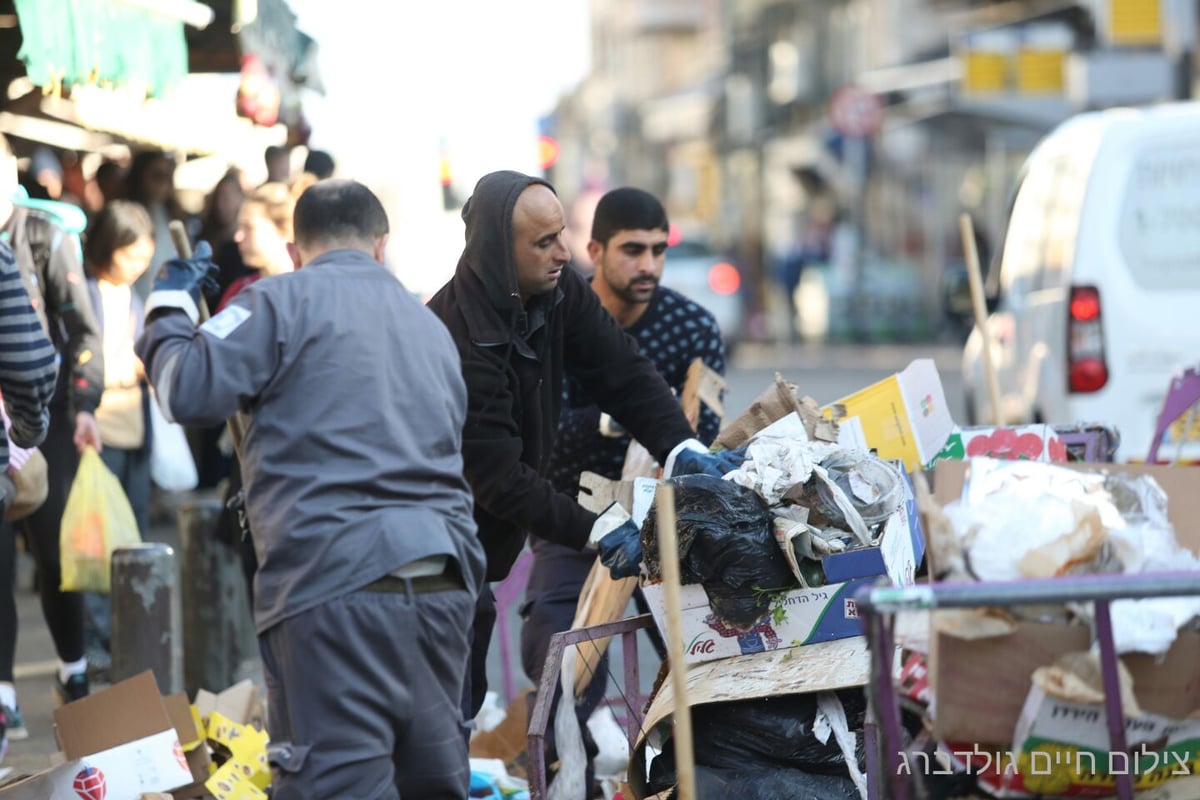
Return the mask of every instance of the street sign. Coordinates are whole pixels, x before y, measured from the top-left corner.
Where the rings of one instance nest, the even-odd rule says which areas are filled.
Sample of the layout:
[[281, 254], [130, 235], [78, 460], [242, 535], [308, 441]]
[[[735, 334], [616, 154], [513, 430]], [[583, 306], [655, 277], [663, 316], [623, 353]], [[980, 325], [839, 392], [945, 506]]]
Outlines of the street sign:
[[859, 86], [848, 84], [838, 89], [831, 99], [828, 113], [833, 126], [844, 136], [852, 138], [863, 138], [871, 136], [878, 132], [883, 119], [883, 106], [877, 95]]

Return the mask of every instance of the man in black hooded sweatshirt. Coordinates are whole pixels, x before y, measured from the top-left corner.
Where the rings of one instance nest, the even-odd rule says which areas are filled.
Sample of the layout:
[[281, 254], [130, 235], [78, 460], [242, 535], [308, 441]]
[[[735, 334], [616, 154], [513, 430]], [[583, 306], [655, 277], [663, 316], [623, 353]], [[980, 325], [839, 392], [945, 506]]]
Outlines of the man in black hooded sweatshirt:
[[[583, 277], [567, 265], [571, 255], [564, 241], [565, 215], [553, 187], [544, 180], [511, 171], [497, 171], [481, 177], [464, 209], [466, 244], [453, 276], [427, 304], [447, 326], [458, 347], [468, 391], [468, 407], [463, 438], [464, 473], [474, 493], [476, 523], [487, 558], [487, 581], [504, 580], [522, 550], [527, 533], [580, 550], [587, 545], [597, 518], [566, 494], [558, 493], [547, 477], [560, 411], [564, 375], [572, 375], [595, 401], [664, 464], [666, 476], [695, 472], [724, 473], [721, 464], [697, 439], [672, 392], [654, 366], [603, 307]], [[496, 615], [493, 595], [486, 585], [477, 602], [471, 658], [463, 710], [468, 721], [480, 710], [486, 690], [486, 656]]]

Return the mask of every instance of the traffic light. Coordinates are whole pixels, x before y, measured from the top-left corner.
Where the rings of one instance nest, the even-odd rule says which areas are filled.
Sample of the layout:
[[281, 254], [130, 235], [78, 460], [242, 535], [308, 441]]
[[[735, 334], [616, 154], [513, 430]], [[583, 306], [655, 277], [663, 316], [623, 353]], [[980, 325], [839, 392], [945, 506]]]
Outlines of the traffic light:
[[543, 170], [547, 170], [553, 167], [558, 160], [560, 148], [556, 139], [549, 135], [542, 135], [537, 138], [538, 158], [539, 167]]
[[449, 157], [444, 147], [440, 152], [439, 165], [439, 175], [442, 193], [443, 207], [445, 211], [452, 211], [461, 207], [454, 192]]

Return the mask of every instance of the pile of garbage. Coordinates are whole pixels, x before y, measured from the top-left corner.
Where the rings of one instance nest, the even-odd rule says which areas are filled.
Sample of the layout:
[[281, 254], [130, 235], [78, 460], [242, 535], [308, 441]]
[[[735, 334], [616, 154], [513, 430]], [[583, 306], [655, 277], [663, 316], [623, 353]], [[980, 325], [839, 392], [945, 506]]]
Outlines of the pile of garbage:
[[[978, 787], [997, 797], [1112, 797], [1117, 773], [1131, 775], [1135, 790], [1160, 787], [1164, 797], [1200, 797], [1200, 784], [1187, 786], [1200, 752], [1200, 700], [1195, 691], [1200, 653], [1200, 597], [1118, 599], [1109, 603], [1127, 750], [1111, 753], [1093, 603], [1067, 603], [934, 611], [928, 627], [929, 643], [907, 654], [900, 687], [907, 703], [923, 711], [937, 744], [938, 775], [969, 773]], [[1168, 511], [1168, 495], [1154, 475], [1168, 479], [1172, 474], [1102, 465], [1088, 470], [1050, 463], [973, 458], [951, 487], [940, 485], [950, 474], [934, 473], [943, 498], [955, 496], [951, 502], [921, 504], [936, 580], [994, 582], [1091, 576], [1194, 572], [1200, 575], [1200, 558], [1182, 544]], [[1185, 507], [1191, 499], [1179, 494], [1175, 502]], [[1174, 519], [1187, 526], [1187, 513]]]
[[[878, 544], [885, 526], [908, 496], [902, 468], [869, 452], [810, 437], [810, 428], [800, 414], [791, 412], [752, 434], [734, 450], [742, 463], [721, 478], [697, 474], [672, 479], [681, 580], [684, 585], [701, 584], [716, 623], [734, 632], [754, 630], [777, 611], [776, 600], [792, 590], [817, 588], [827, 584], [822, 558]], [[697, 787], [702, 797], [765, 800], [804, 798], [831, 800], [865, 797], [864, 715], [867, 703], [861, 687], [840, 690], [757, 698], [697, 706], [692, 709]], [[640, 529], [645, 585], [662, 581], [656, 509], [652, 506]], [[676, 784], [673, 747], [668, 746], [650, 763], [649, 788], [657, 793]], [[826, 426], [823, 432], [836, 438], [836, 428]]]
[[[755, 434], [739, 451], [744, 462], [722, 478], [699, 475], [671, 479], [675, 489], [679, 556], [683, 584], [701, 583], [714, 613], [733, 630], [748, 630], [769, 611], [773, 596], [794, 589], [821, 586], [825, 581], [821, 561], [822, 557], [876, 544], [884, 524], [905, 501], [905, 484], [900, 468], [867, 452], [844, 448], [835, 442], [811, 441], [798, 414], [778, 420]], [[652, 508], [641, 528], [641, 542], [647, 583], [661, 581], [656, 511]]]
[[[1200, 559], [1180, 544], [1167, 514], [1167, 497], [1161, 486], [1148, 475], [1085, 472], [1047, 463], [972, 459], [961, 500], [929, 514], [930, 540], [937, 541], [941, 579], [1000, 581], [1087, 574], [1131, 574], [1200, 569]], [[1111, 605], [1116, 651], [1162, 654], [1172, 645], [1179, 629], [1200, 617], [1200, 597], [1118, 600]], [[1092, 622], [1091, 603], [1036, 608], [1032, 612], [1038, 620]], [[1029, 617], [1030, 612], [1017, 605], [1013, 613]]]

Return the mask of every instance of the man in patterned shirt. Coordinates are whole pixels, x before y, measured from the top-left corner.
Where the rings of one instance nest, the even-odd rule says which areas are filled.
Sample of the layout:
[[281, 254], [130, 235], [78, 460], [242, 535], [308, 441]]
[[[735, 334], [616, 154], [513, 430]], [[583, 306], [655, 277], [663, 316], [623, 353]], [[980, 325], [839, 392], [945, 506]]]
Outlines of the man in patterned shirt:
[[[725, 348], [713, 314], [673, 290], [660, 286], [668, 245], [668, 219], [663, 206], [653, 195], [636, 188], [618, 188], [607, 193], [597, 204], [587, 251], [596, 269], [591, 284], [602, 305], [629, 334], [671, 387], [681, 393], [690, 364], [698, 357], [715, 372], [724, 374]], [[524, 671], [535, 684], [539, 682], [551, 634], [570, 629], [584, 583], [596, 558], [595, 552], [577, 550], [537, 537], [530, 539], [534, 557], [522, 612], [521, 652]], [[612, 436], [601, 433], [601, 411], [585, 395], [578, 382], [568, 377], [564, 389], [563, 410], [551, 459], [550, 478], [556, 490], [574, 498], [578, 493], [580, 472], [590, 471], [611, 479], [619, 479], [631, 438], [627, 435]], [[577, 708], [582, 724], [602, 700], [606, 686], [607, 656]], [[720, 420], [714, 412], [703, 406], [698, 426], [698, 438], [707, 446], [716, 438]], [[605, 428], [611, 431], [613, 424], [605, 419]], [[588, 742], [590, 756], [595, 748]]]

